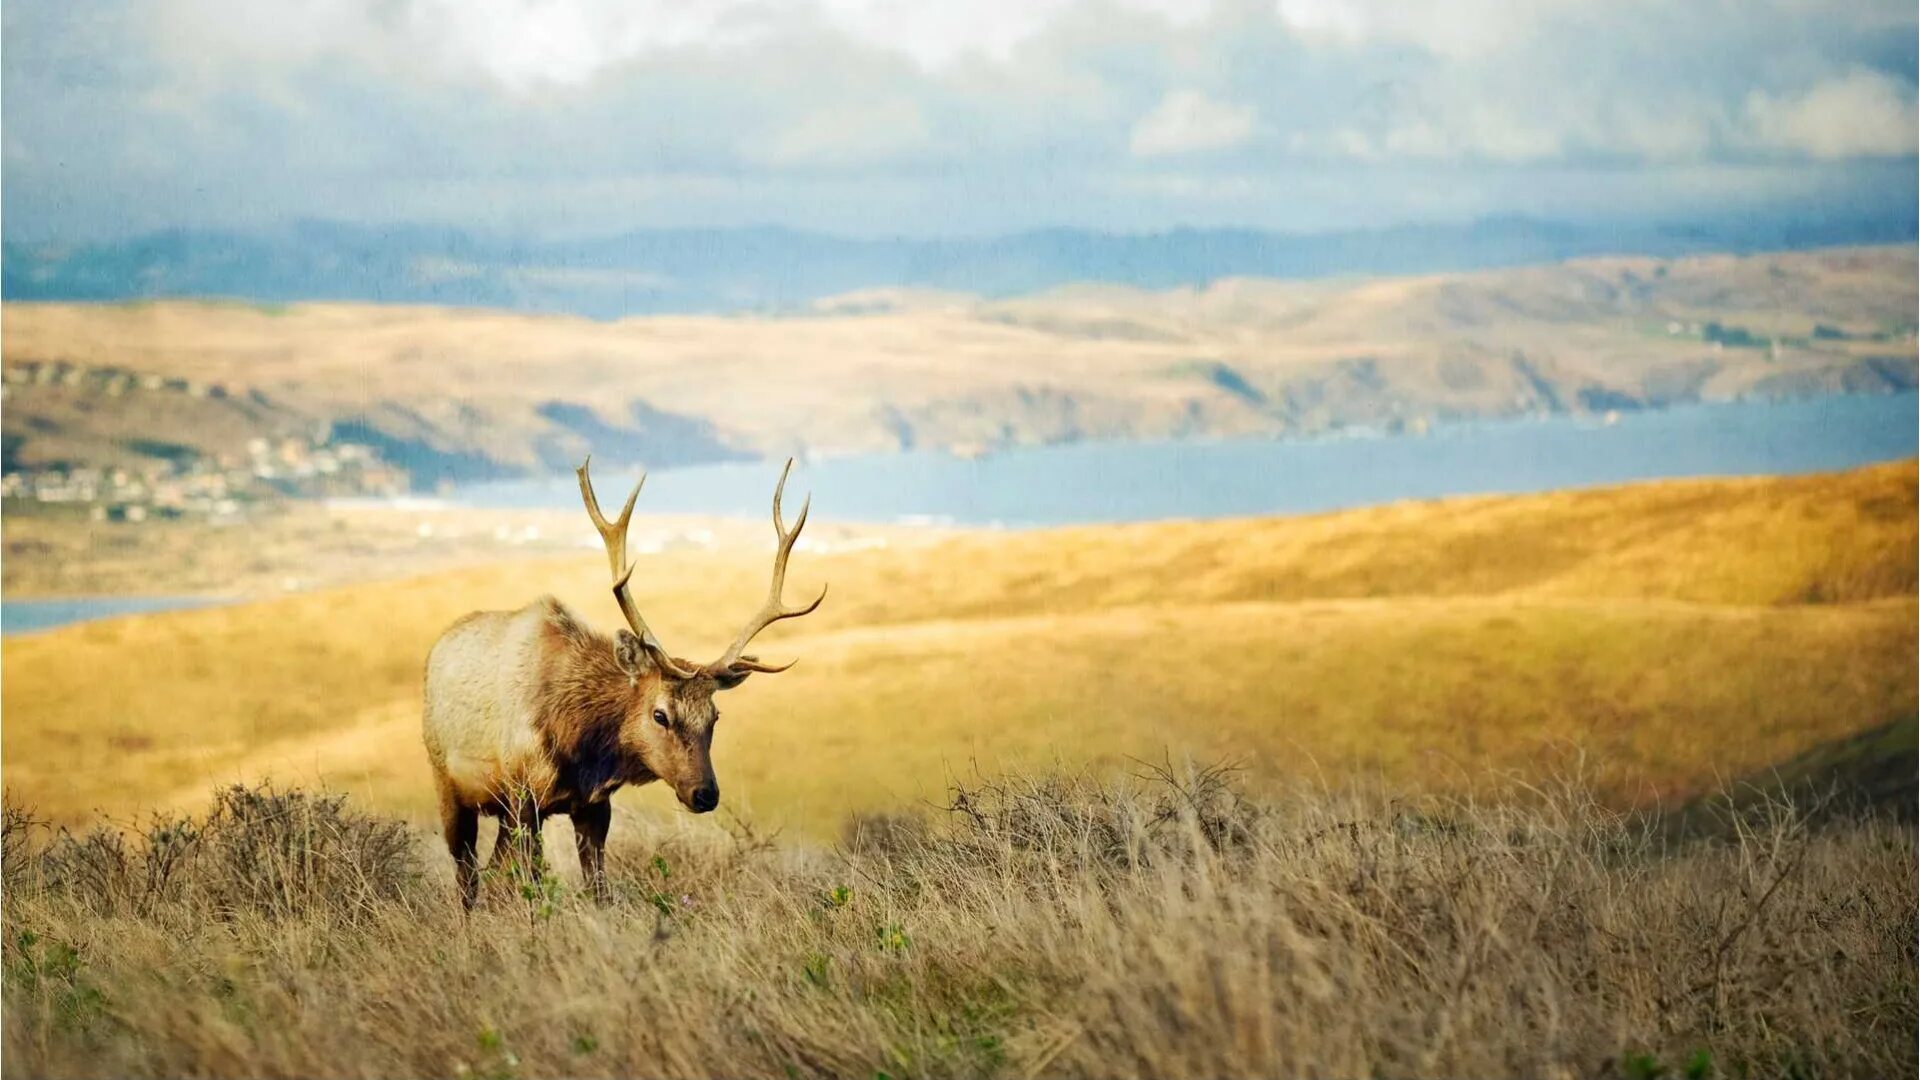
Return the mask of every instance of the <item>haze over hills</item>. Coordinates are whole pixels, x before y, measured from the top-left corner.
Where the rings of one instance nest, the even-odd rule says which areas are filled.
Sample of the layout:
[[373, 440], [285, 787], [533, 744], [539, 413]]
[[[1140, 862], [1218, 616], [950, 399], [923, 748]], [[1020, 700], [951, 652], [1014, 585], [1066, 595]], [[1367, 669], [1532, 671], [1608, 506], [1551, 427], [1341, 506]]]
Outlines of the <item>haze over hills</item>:
[[1750, 256], [1617, 257], [1469, 274], [1304, 282], [1244, 278], [1160, 291], [1087, 283], [1005, 300], [927, 290], [870, 289], [829, 299], [796, 316], [656, 316], [611, 322], [483, 310], [344, 304], [273, 306], [177, 301], [123, 305], [10, 303], [7, 308], [5, 440], [10, 470], [236, 456], [252, 441], [330, 428], [336, 438], [372, 447], [427, 487], [440, 480], [559, 472], [586, 452], [662, 466], [751, 456], [945, 447], [960, 452], [1074, 440], [1295, 435], [1358, 427], [1400, 431], [1458, 418], [1610, 411], [1697, 401], [1891, 391], [1914, 387], [1915, 248], [1904, 246]]
[[1222, 229], [1127, 235], [1063, 227], [981, 239], [852, 239], [777, 227], [658, 229], [576, 240], [512, 240], [451, 228], [306, 222], [276, 231], [248, 233], [178, 229], [97, 244], [6, 243], [0, 293], [8, 300], [119, 300], [215, 296], [267, 302], [335, 300], [489, 307], [613, 318], [636, 313], [786, 312], [835, 294], [871, 287], [927, 287], [1000, 298], [1088, 280], [1156, 289], [1201, 285], [1227, 277], [1315, 278], [1346, 274], [1413, 274], [1527, 265], [1595, 255], [1679, 256], [1711, 251], [1745, 253], [1839, 245], [1912, 242], [1914, 216], [1835, 217], [1811, 212], [1799, 218], [1754, 217], [1631, 225], [1584, 224], [1502, 216], [1473, 222], [1307, 233]]

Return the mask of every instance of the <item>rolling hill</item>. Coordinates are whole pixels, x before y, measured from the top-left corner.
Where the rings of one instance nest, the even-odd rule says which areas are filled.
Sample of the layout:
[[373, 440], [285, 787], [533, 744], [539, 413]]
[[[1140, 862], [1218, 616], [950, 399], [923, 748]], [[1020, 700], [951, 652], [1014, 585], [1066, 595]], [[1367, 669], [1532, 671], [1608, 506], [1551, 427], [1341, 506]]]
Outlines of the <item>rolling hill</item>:
[[946, 448], [963, 452], [1075, 440], [1297, 435], [1356, 428], [1402, 430], [1460, 418], [1611, 411], [1695, 401], [1901, 390], [1915, 386], [1912, 246], [1740, 257], [1610, 258], [1472, 274], [1314, 282], [1238, 279], [1167, 291], [1085, 284], [1004, 300], [913, 290], [865, 290], [791, 317], [660, 316], [612, 322], [478, 310], [337, 304], [252, 305], [181, 301], [121, 305], [9, 303], [4, 351], [9, 393], [3, 422], [9, 469], [243, 457], [248, 441], [330, 431], [410, 470], [415, 483], [562, 471], [590, 447], [604, 459], [667, 465], [753, 456]]
[[[1257, 778], [1318, 776], [1335, 785], [1372, 778], [1405, 790], [1469, 788], [1500, 772], [1579, 771], [1623, 803], [1680, 798], [1878, 726], [1910, 722], [1915, 710], [1916, 470], [1911, 462], [1812, 477], [1671, 482], [1549, 494], [1412, 503], [1309, 517], [963, 535], [925, 545], [797, 555], [793, 591], [830, 579], [833, 595], [819, 614], [768, 636], [769, 658], [801, 657], [792, 673], [755, 679], [727, 697], [714, 751], [728, 806], [763, 822], [829, 831], [850, 811], [894, 808], [939, 794], [948, 776], [1058, 760], [1129, 767], [1128, 757], [1237, 758]], [[377, 807], [419, 817], [432, 812], [418, 729], [419, 664], [434, 636], [458, 614], [557, 594], [604, 628], [617, 625], [599, 558], [583, 555], [501, 564], [224, 608], [118, 619], [8, 640], [4, 651], [5, 781], [9, 795], [63, 821], [202, 803], [210, 786], [239, 776], [325, 781]], [[684, 655], [715, 651], [765, 587], [765, 555], [735, 550], [648, 555], [634, 579], [649, 620]], [[645, 789], [622, 800], [667, 813], [668, 796]]]

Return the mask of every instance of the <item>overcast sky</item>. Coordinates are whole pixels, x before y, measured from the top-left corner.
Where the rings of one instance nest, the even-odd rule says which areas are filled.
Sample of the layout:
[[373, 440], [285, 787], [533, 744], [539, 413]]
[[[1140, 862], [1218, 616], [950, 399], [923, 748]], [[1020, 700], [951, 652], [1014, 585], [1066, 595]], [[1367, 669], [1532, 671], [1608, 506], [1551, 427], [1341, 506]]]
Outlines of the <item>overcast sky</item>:
[[637, 226], [781, 224], [861, 235], [973, 235], [1060, 224], [1136, 231], [1184, 225], [1313, 229], [1518, 213], [1565, 217], [1682, 218], [1729, 211], [1911, 213], [1915, 190], [1915, 5], [1912, 0], [1276, 0], [1200, 3], [1171, 0], [973, 0], [966, 2], [655, 0], [15, 0], [4, 5], [4, 225], [9, 238], [75, 240], [174, 226], [261, 227], [303, 218], [443, 223], [523, 235], [596, 234]]

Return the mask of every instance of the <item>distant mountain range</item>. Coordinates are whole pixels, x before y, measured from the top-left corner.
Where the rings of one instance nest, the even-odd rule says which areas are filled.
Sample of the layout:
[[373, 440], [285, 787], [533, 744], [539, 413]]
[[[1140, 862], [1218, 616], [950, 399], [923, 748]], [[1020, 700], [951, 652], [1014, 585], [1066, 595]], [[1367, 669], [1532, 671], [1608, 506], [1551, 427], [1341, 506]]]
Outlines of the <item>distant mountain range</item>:
[[1800, 218], [1743, 218], [1631, 226], [1579, 224], [1508, 216], [1455, 225], [1419, 225], [1314, 233], [1179, 229], [1144, 235], [1057, 228], [982, 239], [851, 239], [776, 227], [646, 230], [587, 240], [518, 241], [453, 229], [413, 226], [380, 228], [314, 221], [260, 233], [173, 230], [113, 241], [72, 245], [6, 242], [0, 293], [7, 300], [113, 301], [214, 296], [267, 303], [330, 300], [478, 306], [612, 318], [630, 314], [794, 311], [822, 298], [865, 288], [908, 287], [955, 290], [991, 298], [1020, 295], [1071, 282], [1106, 282], [1159, 290], [1232, 277], [1302, 278], [1472, 270], [1545, 263], [1602, 253], [1671, 256], [1711, 251], [1741, 253], [1914, 240], [1915, 217], [1833, 218], [1812, 213]]

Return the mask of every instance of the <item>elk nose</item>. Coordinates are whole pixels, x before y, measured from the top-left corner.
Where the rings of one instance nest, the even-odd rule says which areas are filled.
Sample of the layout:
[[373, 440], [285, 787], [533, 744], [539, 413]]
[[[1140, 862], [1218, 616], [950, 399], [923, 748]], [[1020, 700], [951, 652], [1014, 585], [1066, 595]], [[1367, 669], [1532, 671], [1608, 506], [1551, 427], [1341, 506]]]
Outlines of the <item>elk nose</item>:
[[689, 802], [691, 809], [698, 813], [705, 813], [711, 811], [718, 805], [719, 797], [717, 786], [710, 784], [703, 784], [695, 789], [691, 794]]

